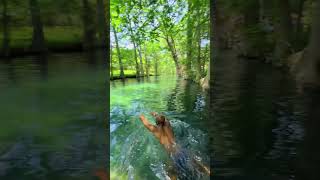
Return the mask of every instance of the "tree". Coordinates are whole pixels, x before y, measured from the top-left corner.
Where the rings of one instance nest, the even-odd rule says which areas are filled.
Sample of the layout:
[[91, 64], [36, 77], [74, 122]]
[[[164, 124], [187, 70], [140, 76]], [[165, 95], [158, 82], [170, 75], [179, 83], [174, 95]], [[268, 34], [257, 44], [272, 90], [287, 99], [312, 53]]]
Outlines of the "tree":
[[88, 0], [82, 0], [82, 11], [83, 29], [84, 29], [83, 34], [83, 48], [86, 50], [94, 49], [96, 40], [95, 37], [95, 28], [92, 15], [94, 14], [92, 9], [91, 5]]
[[[202, 21], [201, 23], [201, 18], [198, 18], [197, 27], [197, 32], [196, 30], [197, 36], [197, 51], [198, 51], [196, 67], [196, 80], [199, 81], [202, 77], [201, 60], [201, 25]], [[197, 16], [200, 17], [200, 6], [198, 3], [197, 12]]]
[[123, 79], [125, 78], [124, 73], [123, 65], [122, 60], [121, 54], [118, 42], [117, 33], [115, 27], [113, 27], [114, 36], [116, 45], [118, 60], [119, 60], [120, 74], [120, 78]]
[[210, 58], [208, 72], [208, 78], [210, 90], [210, 94], [213, 94], [213, 71], [214, 63], [216, 60], [219, 54], [220, 49], [220, 44], [219, 40], [221, 39], [220, 37], [220, 33], [218, 27], [218, 15], [217, 4], [217, 0], [211, 0], [210, 3], [210, 46], [211, 51], [210, 54]]
[[110, 48], [110, 78], [112, 81], [113, 77], [113, 71], [112, 58], [112, 45]]
[[306, 0], [299, 0], [298, 4], [297, 17], [297, 18], [294, 29], [294, 35], [295, 49], [300, 50], [302, 46], [300, 45], [302, 45], [301, 41], [303, 37], [302, 35], [303, 29], [303, 25], [302, 21], [304, 6]]
[[[131, 26], [134, 25], [134, 26], [137, 24], [133, 23], [132, 23], [134, 18], [133, 17], [132, 13], [131, 15], [130, 13], [133, 7], [133, 6], [130, 0], [130, 3], [121, 4], [126, 6], [123, 7], [125, 7], [124, 12], [121, 12], [122, 8], [119, 7], [119, 4], [115, 5], [117, 14], [117, 19], [119, 16], [120, 22], [123, 21], [123, 27], [126, 28], [128, 35], [129, 36], [134, 48], [134, 56], [136, 73], [136, 77], [140, 77], [141, 74], [139, 65], [138, 61], [137, 48], [137, 41], [135, 33], [136, 28]], [[120, 11], [123, 15], [120, 17]], [[124, 2], [122, 1], [121, 1], [122, 3]]]
[[158, 73], [158, 60], [159, 59], [155, 58], [154, 62], [155, 76], [156, 76], [160, 75]]
[[[110, 2], [111, 1], [107, 0], [106, 7], [106, 18], [107, 22], [106, 23], [106, 27], [108, 31], [107, 32], [110, 30], [110, 18], [111, 20], [110, 13]], [[109, 41], [110, 43], [110, 33], [108, 33], [106, 34], [107, 44], [107, 54], [111, 54], [112, 53], [110, 44]], [[111, 65], [112, 60], [110, 55], [110, 60], [108, 57], [106, 60], [106, 65], [107, 63], [106, 67], [107, 73], [109, 69], [110, 71], [110, 67], [108, 66], [109, 62]], [[107, 74], [107, 79], [109, 79], [108, 75], [110, 74]], [[112, 68], [111, 71], [113, 70]]]
[[9, 21], [8, 8], [8, 4], [7, 0], [2, 0], [2, 7], [3, 5], [2, 16], [3, 32], [3, 39], [2, 52], [5, 57], [9, 56], [9, 49], [10, 49], [9, 45], [10, 41], [9, 26]]
[[144, 76], [144, 69], [143, 65], [142, 54], [141, 45], [139, 45], [138, 48], [139, 55], [140, 61], [140, 67], [139, 65], [140, 71], [140, 75], [143, 76]]
[[38, 0], [29, 0], [29, 8], [31, 15], [32, 24], [33, 28], [32, 43], [31, 49], [35, 52], [43, 52], [47, 50], [45, 41], [43, 29], [43, 25], [41, 20], [40, 9], [38, 2]]
[[189, 15], [187, 19], [187, 45], [186, 43], [187, 48], [187, 52], [186, 67], [186, 74], [189, 79], [193, 78], [192, 77], [192, 63], [193, 45], [192, 41], [193, 35], [193, 21], [192, 17], [193, 9], [193, 5], [191, 0], [188, 0], [188, 13]]
[[[176, 68], [176, 74], [178, 77], [182, 77], [182, 72], [175, 41], [173, 36], [181, 29], [177, 29], [176, 23], [174, 22], [175, 12], [179, 10], [179, 9], [179, 5], [183, 5], [180, 3], [176, 3], [172, 5], [164, 5], [162, 4], [163, 9], [160, 13], [160, 11], [157, 12], [160, 14], [159, 17], [160, 29], [166, 42], [170, 52]], [[180, 7], [181, 8], [183, 8], [183, 6]]]
[[99, 42], [99, 46], [103, 48], [106, 48], [106, 44], [108, 43], [107, 36], [108, 29], [107, 28], [107, 24], [105, 16], [105, 8], [103, 0], [97, 0], [97, 6], [98, 28]]
[[150, 73], [150, 64], [149, 60], [147, 56], [147, 51], [146, 44], [144, 44], [144, 52], [145, 56], [146, 68], [146, 76], [149, 77]]
[[[148, 1], [141, 1], [137, 2], [131, 1], [129, 1], [124, 4], [126, 6], [123, 17], [124, 17], [124, 26], [126, 30], [127, 30], [130, 37], [130, 39], [134, 46], [135, 58], [136, 61], [137, 75], [142, 76], [144, 76], [144, 71], [142, 51], [142, 47], [144, 43], [148, 38], [150, 39], [152, 33], [152, 23], [154, 15], [154, 12], [152, 8], [153, 7], [152, 2]], [[138, 63], [137, 56], [137, 51], [139, 54], [139, 61]]]
[[279, 22], [276, 22], [277, 26], [276, 26], [278, 30], [277, 39], [275, 50], [275, 63], [278, 64], [282, 65], [284, 60], [285, 59], [289, 56], [290, 52], [290, 50], [292, 47], [291, 38], [292, 40], [292, 24], [290, 14], [291, 14], [289, 2], [288, 0], [283, 0], [279, 1], [276, 1], [276, 8], [277, 14], [279, 18]]
[[320, 43], [320, 20], [319, 22], [320, 14], [320, 0], [316, 0], [316, 5], [314, 9], [314, 13], [312, 23], [312, 31], [310, 36], [309, 43], [306, 50], [305, 58], [302, 59], [302, 70], [299, 74], [299, 77], [302, 82], [303, 83], [307, 85], [315, 85], [319, 87], [320, 87], [320, 53], [319, 49]]

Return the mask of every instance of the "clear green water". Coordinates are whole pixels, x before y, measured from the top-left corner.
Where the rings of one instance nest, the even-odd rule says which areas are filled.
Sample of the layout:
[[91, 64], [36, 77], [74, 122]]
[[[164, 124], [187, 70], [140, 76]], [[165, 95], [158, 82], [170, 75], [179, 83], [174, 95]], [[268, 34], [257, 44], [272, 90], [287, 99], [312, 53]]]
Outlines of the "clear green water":
[[52, 54], [45, 58], [41, 57], [27, 57], [8, 60], [0, 60], [0, 118], [1, 122], [0, 131], [0, 179], [14, 179], [93, 179], [96, 169], [106, 169], [107, 157], [105, 150], [107, 137], [105, 130], [105, 117], [103, 113], [105, 106], [105, 72], [103, 64], [104, 58], [100, 53], [88, 54]]
[[[154, 111], [165, 114], [171, 123], [178, 143], [196, 156], [201, 158], [203, 163], [209, 166], [210, 162], [209, 157], [208, 146], [209, 140], [205, 125], [208, 120], [206, 117], [206, 99], [205, 95], [197, 84], [183, 80], [177, 79], [173, 76], [161, 76], [159, 77], [153, 77], [148, 80], [139, 81], [131, 79], [124, 82], [119, 81], [111, 82], [110, 89], [111, 96], [110, 103], [110, 151], [111, 179], [165, 179], [171, 159], [160, 144], [155, 138], [142, 124], [138, 118], [139, 114], [145, 114], [150, 121], [154, 123], [154, 121], [148, 113]], [[204, 176], [200, 179], [208, 179], [209, 177]]]

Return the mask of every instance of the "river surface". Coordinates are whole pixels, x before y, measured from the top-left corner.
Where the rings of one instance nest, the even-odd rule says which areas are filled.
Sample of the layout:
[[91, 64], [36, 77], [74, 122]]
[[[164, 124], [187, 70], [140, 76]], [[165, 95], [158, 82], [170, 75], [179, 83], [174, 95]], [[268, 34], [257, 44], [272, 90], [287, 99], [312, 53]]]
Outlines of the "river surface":
[[[174, 131], [175, 137], [177, 142], [184, 150], [204, 164], [209, 166], [210, 162], [208, 149], [209, 137], [205, 123], [209, 121], [206, 115], [206, 98], [205, 94], [197, 84], [170, 76], [160, 76], [138, 81], [132, 79], [125, 82], [117, 81], [111, 82], [110, 119], [110, 151], [111, 179], [137, 179], [141, 180], [162, 179], [167, 179], [170, 174], [172, 162], [168, 154], [159, 142], [143, 125], [139, 119], [139, 115], [143, 114], [155, 125], [155, 120], [148, 114], [153, 111], [164, 114], [169, 119]], [[199, 171], [192, 179], [208, 179], [210, 178]]]
[[[110, 86], [110, 132], [107, 131], [106, 118], [106, 93], [104, 57], [98, 54], [76, 54], [53, 54], [47, 57], [32, 57], [16, 58], [8, 61], [0, 60], [0, 179], [20, 180], [47, 179], [94, 179], [95, 174], [100, 174], [107, 169], [108, 154], [106, 142], [110, 139], [110, 174], [113, 179], [166, 179], [169, 173], [171, 159], [153, 135], [145, 129], [137, 117], [143, 113], [153, 123], [155, 122], [148, 113], [154, 111], [165, 114], [170, 120], [178, 143], [205, 165], [211, 164], [213, 180], [319, 180], [320, 148], [319, 93], [309, 92], [301, 92], [288, 74], [258, 61], [226, 57], [215, 65], [215, 83], [209, 109], [207, 96], [197, 84], [170, 76], [161, 76], [143, 80], [130, 79], [125, 82], [113, 81]], [[209, 179], [204, 174], [198, 179]]]
[[313, 94], [309, 92], [301, 92], [287, 72], [275, 68], [270, 65], [262, 63], [257, 60], [238, 59], [231, 56], [226, 56], [216, 63], [214, 68], [215, 74], [215, 82], [211, 97], [212, 111], [212, 119], [210, 127], [211, 141], [211, 162], [214, 180], [290, 180], [299, 179], [303, 180], [314, 179], [319, 179], [319, 136], [320, 121], [319, 110], [319, 94]]
[[70, 54], [52, 54], [46, 57], [36, 57], [32, 56], [7, 60], [0, 60], [0, 118], [1, 122], [0, 131], [0, 179], [20, 180], [53, 179], [94, 179], [95, 173], [107, 170], [107, 162], [106, 143], [108, 139], [106, 129], [106, 117], [104, 113], [106, 102], [106, 75], [104, 66], [105, 58], [99, 53], [82, 54], [78, 53]]

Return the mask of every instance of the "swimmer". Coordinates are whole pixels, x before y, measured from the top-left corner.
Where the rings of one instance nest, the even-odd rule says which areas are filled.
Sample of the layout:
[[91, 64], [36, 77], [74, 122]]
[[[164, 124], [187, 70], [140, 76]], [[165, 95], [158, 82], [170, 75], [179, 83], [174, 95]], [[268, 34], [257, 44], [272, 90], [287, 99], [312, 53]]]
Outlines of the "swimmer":
[[[160, 144], [162, 144], [165, 149], [169, 154], [173, 162], [175, 169], [175, 171], [179, 173], [181, 175], [182, 173], [183, 178], [192, 178], [192, 177], [188, 171], [194, 171], [194, 167], [191, 165], [196, 165], [200, 171], [201, 171], [209, 175], [210, 175], [210, 169], [206, 166], [204, 165], [193, 157], [189, 157], [191, 156], [183, 149], [179, 147], [176, 143], [174, 135], [173, 130], [168, 119], [165, 116], [157, 114], [156, 112], [151, 112], [150, 114], [154, 117], [156, 121], [156, 125], [151, 124], [148, 120], [144, 115], [140, 115], [140, 119], [141, 121], [148, 130], [159, 140]], [[176, 177], [171, 177], [171, 179], [176, 179]]]

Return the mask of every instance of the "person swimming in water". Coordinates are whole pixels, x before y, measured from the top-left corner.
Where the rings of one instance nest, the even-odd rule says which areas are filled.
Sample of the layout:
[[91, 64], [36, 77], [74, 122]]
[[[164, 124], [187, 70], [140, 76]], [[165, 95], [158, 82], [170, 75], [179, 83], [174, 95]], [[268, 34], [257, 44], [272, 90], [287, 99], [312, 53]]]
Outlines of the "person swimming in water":
[[[193, 179], [192, 174], [194, 174], [195, 169], [193, 165], [195, 165], [200, 171], [210, 175], [210, 169], [194, 158], [189, 155], [186, 150], [177, 145], [172, 128], [169, 121], [165, 116], [157, 114], [156, 112], [149, 113], [154, 117], [156, 121], [156, 125], [151, 124], [148, 120], [144, 115], [140, 115], [140, 120], [144, 125], [159, 141], [163, 146], [170, 156], [173, 161], [174, 167], [178, 177], [181, 177], [181, 179]], [[169, 178], [176, 179], [175, 175], [174, 175]]]

